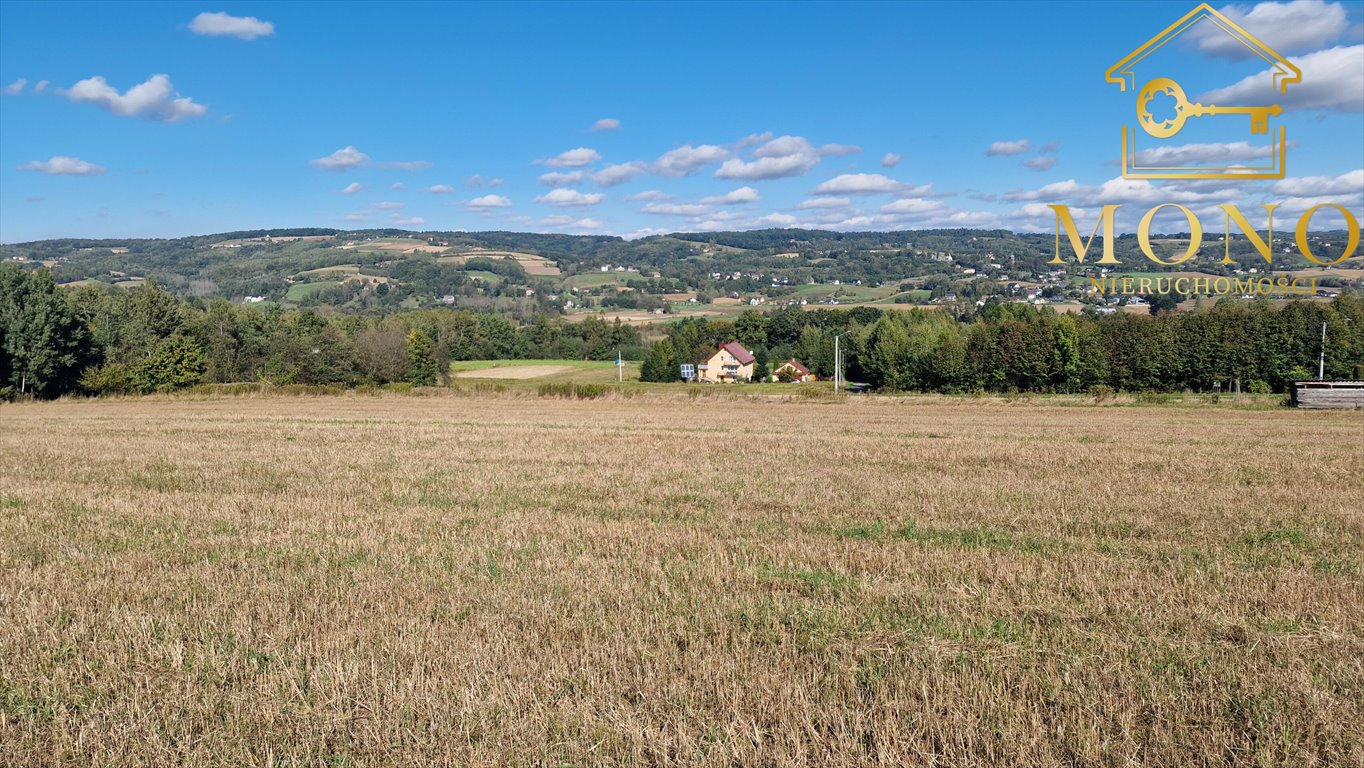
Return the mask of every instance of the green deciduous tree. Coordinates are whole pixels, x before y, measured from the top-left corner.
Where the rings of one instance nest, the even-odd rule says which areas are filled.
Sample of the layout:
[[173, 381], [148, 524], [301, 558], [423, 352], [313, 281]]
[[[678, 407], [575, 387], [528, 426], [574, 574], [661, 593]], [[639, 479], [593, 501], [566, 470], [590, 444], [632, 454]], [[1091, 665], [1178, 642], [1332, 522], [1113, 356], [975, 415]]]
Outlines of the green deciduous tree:
[[74, 388], [85, 363], [89, 336], [86, 326], [80, 321], [65, 295], [60, 293], [50, 273], [45, 270], [25, 271], [13, 266], [0, 266], [0, 388], [17, 395], [32, 395], [40, 397], [55, 397]]
[[150, 353], [128, 369], [128, 380], [132, 391], [144, 393], [167, 392], [197, 384], [202, 378], [205, 367], [205, 358], [202, 350], [193, 338], [181, 334], [175, 334], [159, 341]]

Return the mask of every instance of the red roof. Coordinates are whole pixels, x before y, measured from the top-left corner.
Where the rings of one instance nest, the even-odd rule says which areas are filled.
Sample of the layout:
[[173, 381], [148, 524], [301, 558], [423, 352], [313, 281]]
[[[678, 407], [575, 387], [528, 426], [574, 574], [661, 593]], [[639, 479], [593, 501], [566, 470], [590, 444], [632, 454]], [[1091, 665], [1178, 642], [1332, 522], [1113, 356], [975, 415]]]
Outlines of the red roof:
[[804, 376], [809, 375], [810, 371], [801, 363], [793, 358], [785, 362], [782, 366], [788, 365], [792, 367], [799, 375]]
[[755, 362], [754, 355], [736, 341], [727, 343], [721, 346], [721, 350], [728, 351], [741, 365], [745, 365]]

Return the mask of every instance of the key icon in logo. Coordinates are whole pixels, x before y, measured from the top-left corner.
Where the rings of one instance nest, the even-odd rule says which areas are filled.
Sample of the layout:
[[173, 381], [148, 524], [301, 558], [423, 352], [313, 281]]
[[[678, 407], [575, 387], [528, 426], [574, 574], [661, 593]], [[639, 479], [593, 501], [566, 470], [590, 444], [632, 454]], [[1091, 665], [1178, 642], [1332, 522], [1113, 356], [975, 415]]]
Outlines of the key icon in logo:
[[[1283, 113], [1280, 105], [1249, 107], [1228, 107], [1190, 103], [1181, 86], [1171, 78], [1154, 78], [1146, 84], [1138, 96], [1136, 110], [1139, 123], [1148, 134], [1161, 139], [1169, 138], [1179, 133], [1189, 118], [1220, 114], [1248, 114], [1251, 118], [1251, 132], [1255, 134], [1267, 133], [1269, 117]], [[1149, 109], [1151, 101], [1162, 93], [1175, 99], [1175, 116], [1169, 119], [1157, 121]]]

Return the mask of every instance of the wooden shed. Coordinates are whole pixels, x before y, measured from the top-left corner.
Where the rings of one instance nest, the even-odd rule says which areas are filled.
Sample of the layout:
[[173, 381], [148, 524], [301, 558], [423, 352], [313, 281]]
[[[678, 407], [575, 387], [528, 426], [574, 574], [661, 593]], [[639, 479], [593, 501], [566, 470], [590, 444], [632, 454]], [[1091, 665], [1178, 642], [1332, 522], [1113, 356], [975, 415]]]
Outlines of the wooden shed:
[[1300, 408], [1327, 409], [1341, 409], [1364, 408], [1364, 381], [1300, 381], [1293, 384], [1293, 403]]

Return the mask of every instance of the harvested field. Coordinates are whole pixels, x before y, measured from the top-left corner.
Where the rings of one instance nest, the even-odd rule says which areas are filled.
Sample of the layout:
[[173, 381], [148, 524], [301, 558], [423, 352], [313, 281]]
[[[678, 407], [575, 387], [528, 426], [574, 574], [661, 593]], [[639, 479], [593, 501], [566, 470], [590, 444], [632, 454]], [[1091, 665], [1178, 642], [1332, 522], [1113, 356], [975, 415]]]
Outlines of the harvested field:
[[480, 258], [490, 258], [494, 259], [509, 258], [516, 260], [523, 268], [529, 276], [559, 276], [561, 272], [558, 266], [553, 262], [541, 256], [527, 253], [509, 251], [483, 250], [469, 250], [461, 254], [465, 259]]
[[1063, 400], [750, 398], [731, 388], [698, 388], [592, 400], [462, 395], [110, 400], [0, 406], [0, 765], [1162, 766], [1364, 765], [1364, 414], [1213, 407], [1090, 407]]
[[498, 367], [464, 371], [454, 374], [458, 378], [478, 378], [524, 380], [544, 377], [573, 370], [572, 366], [537, 365], [525, 366], [509, 365]]

